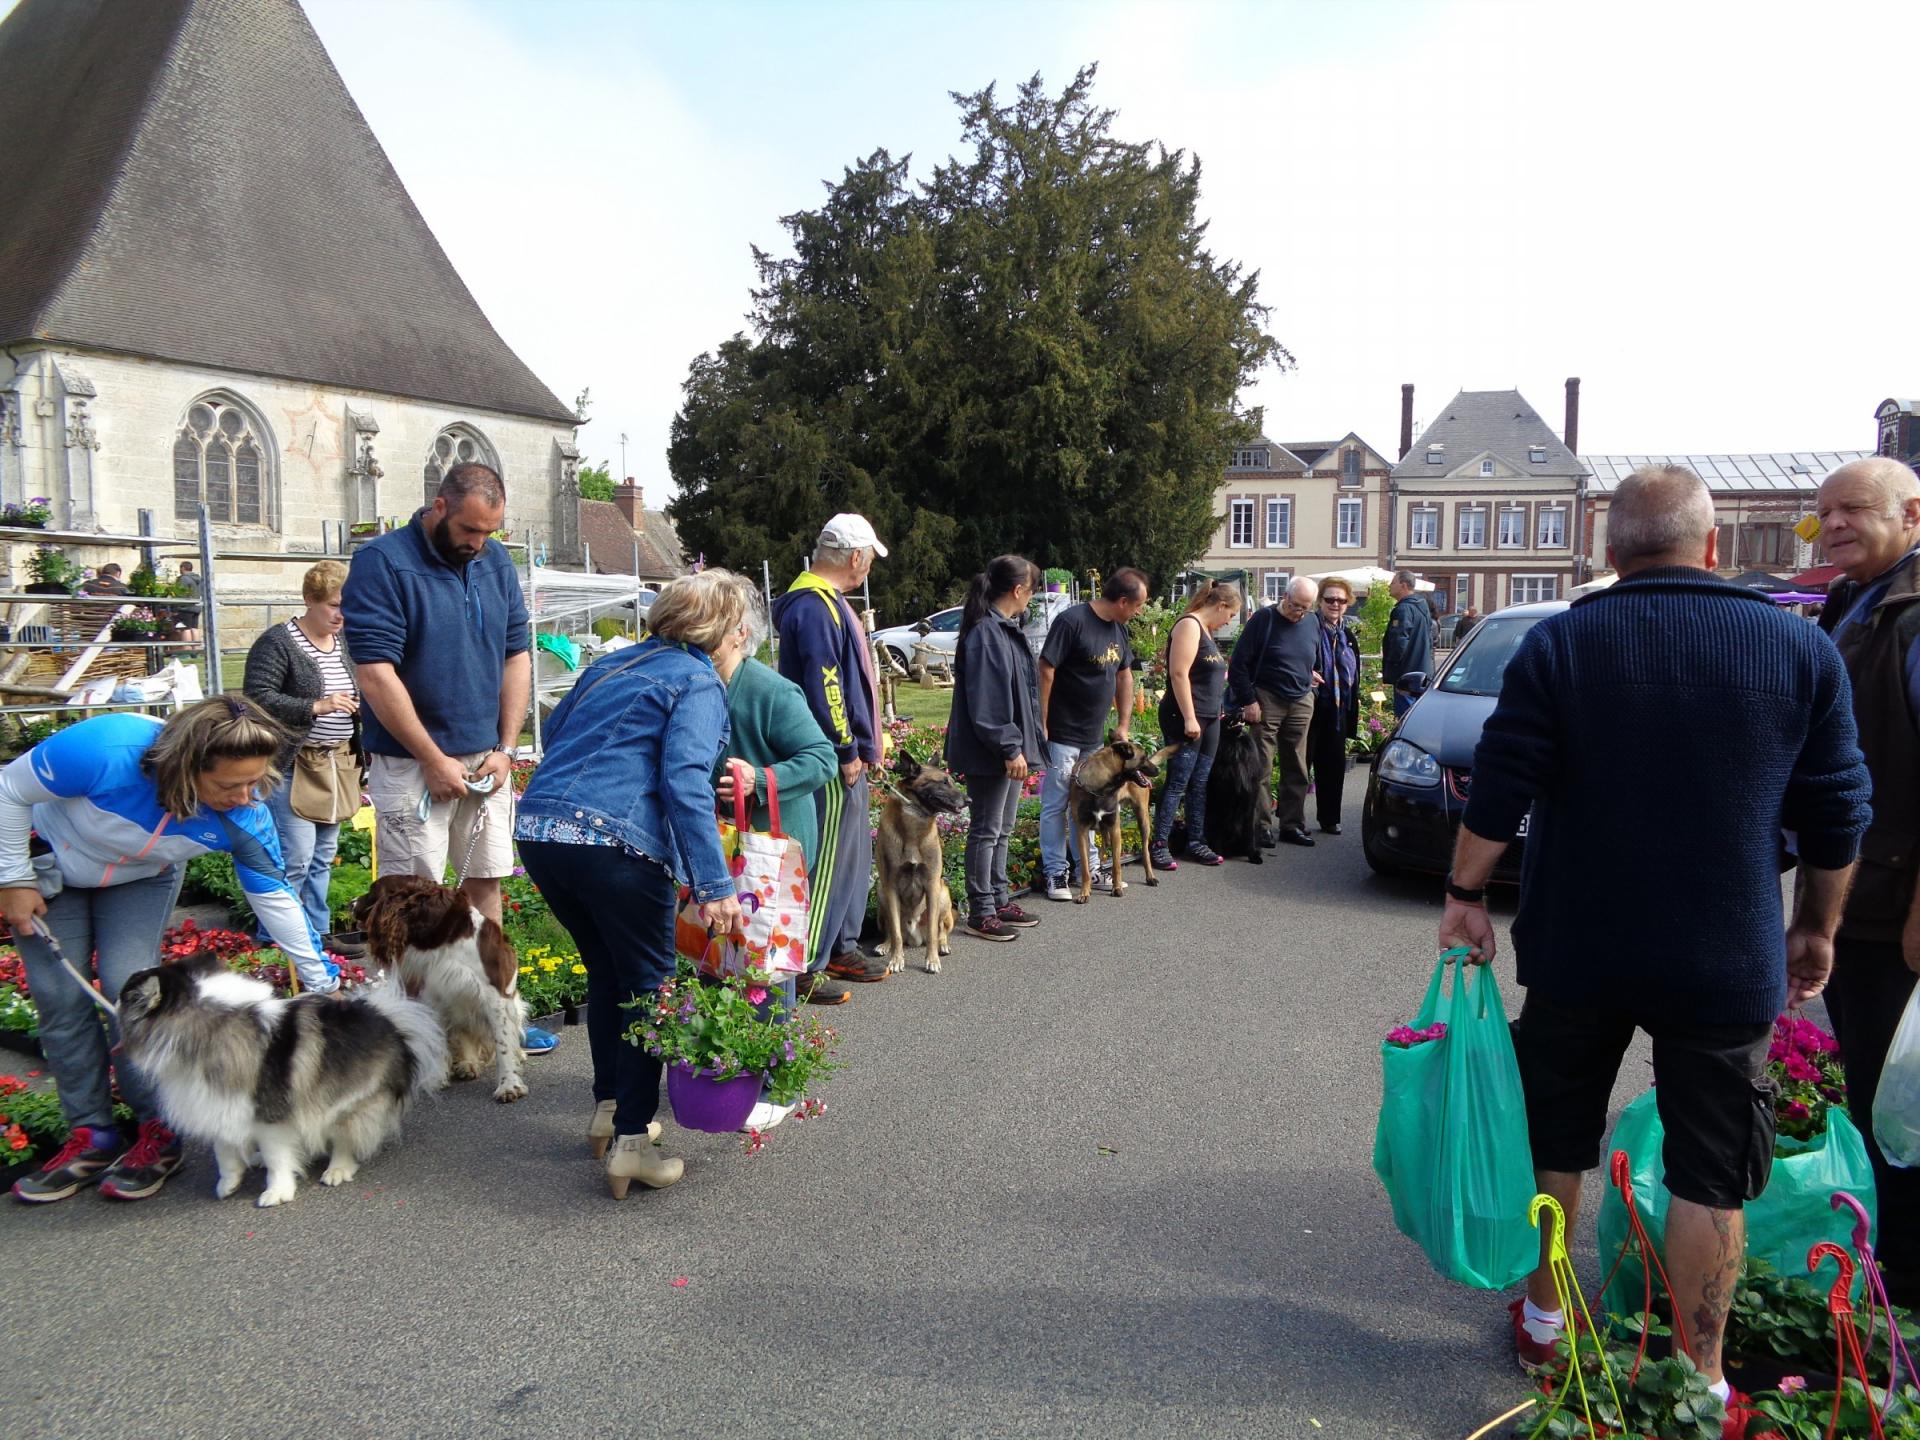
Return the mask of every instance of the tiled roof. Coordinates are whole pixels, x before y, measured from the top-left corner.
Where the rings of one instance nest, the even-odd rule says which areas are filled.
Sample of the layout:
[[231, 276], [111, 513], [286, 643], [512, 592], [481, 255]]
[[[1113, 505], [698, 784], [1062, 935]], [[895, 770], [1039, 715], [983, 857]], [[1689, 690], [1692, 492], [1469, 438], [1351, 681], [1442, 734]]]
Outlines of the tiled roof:
[[[1517, 390], [1477, 392], [1460, 391], [1440, 412], [1393, 471], [1397, 479], [1419, 479], [1444, 477], [1480, 455], [1490, 454], [1514, 469], [1531, 476], [1564, 477], [1581, 475], [1581, 463]], [[1435, 444], [1444, 445], [1442, 464], [1428, 464], [1428, 450]], [[1537, 446], [1545, 448], [1545, 463], [1531, 463], [1528, 449]]]
[[1649, 465], [1680, 464], [1698, 474], [1714, 493], [1752, 491], [1811, 492], [1830, 472], [1842, 465], [1872, 455], [1871, 451], [1851, 450], [1835, 452], [1791, 452], [1752, 454], [1644, 455], [1588, 455], [1579, 457], [1592, 473], [1591, 493], [1610, 494], [1632, 471]]
[[1334, 441], [1327, 442], [1283, 442], [1284, 448], [1301, 460], [1306, 467], [1310, 469], [1340, 442]]
[[[23, 0], [0, 25], [0, 344], [39, 340], [574, 423], [574, 416], [495, 333], [412, 202], [296, 0]], [[450, 90], [430, 82], [449, 104], [484, 103], [455, 82]]]
[[684, 573], [686, 566], [673, 524], [663, 511], [640, 511], [640, 528], [630, 527], [617, 503], [584, 499], [580, 502], [580, 535], [590, 554], [593, 572], [607, 574], [633, 574], [637, 541], [639, 574], [644, 579], [667, 579]]

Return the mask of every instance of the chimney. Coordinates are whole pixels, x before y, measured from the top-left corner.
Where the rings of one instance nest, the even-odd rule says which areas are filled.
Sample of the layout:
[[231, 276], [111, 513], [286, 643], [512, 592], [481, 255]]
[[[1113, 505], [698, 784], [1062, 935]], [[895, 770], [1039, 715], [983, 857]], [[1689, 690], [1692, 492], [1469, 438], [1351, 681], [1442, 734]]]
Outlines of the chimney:
[[1401, 423], [1399, 453], [1398, 457], [1403, 460], [1412, 447], [1413, 441], [1413, 407], [1414, 387], [1410, 382], [1401, 386]]
[[644, 508], [642, 489], [636, 485], [632, 477], [627, 477], [623, 483], [615, 488], [613, 494], [614, 502], [632, 529], [639, 529], [641, 524], [641, 513]]
[[1565, 381], [1566, 397], [1565, 422], [1563, 440], [1568, 450], [1577, 457], [1579, 453], [1578, 446], [1579, 395], [1580, 381], [1579, 377], [1570, 377]]

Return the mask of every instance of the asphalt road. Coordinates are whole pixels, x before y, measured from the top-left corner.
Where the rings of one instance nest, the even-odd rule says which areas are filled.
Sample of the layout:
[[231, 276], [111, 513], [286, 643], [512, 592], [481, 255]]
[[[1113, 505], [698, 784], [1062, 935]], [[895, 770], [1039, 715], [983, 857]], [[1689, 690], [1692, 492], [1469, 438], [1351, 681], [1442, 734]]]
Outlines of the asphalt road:
[[[569, 1029], [557, 1054], [533, 1062], [530, 1099], [496, 1108], [480, 1085], [458, 1086], [415, 1115], [405, 1139], [338, 1192], [305, 1184], [295, 1204], [273, 1211], [211, 1197], [212, 1163], [200, 1152], [156, 1200], [118, 1205], [88, 1193], [51, 1208], [0, 1205], [10, 1333], [0, 1388], [0, 1434], [18, 1436], [1048, 1436], [1460, 1437], [1524, 1397], [1501, 1298], [1442, 1282], [1396, 1229], [1370, 1166], [1381, 1036], [1415, 1008], [1434, 954], [1437, 883], [1378, 881], [1362, 862], [1356, 817], [1346, 836], [1255, 868], [1191, 869], [1084, 907], [1037, 902], [1045, 923], [1010, 946], [957, 939], [943, 975], [910, 969], [832, 1012], [849, 1066], [830, 1085], [826, 1118], [777, 1130], [751, 1159], [732, 1140], [667, 1130], [688, 1174], [676, 1188], [612, 1201], [582, 1139], [591, 1107], [584, 1032]], [[1637, 1051], [1615, 1102], [1646, 1085]], [[1589, 1210], [1576, 1257], [1594, 1281]], [[1509, 953], [1499, 971], [1514, 1006]]]

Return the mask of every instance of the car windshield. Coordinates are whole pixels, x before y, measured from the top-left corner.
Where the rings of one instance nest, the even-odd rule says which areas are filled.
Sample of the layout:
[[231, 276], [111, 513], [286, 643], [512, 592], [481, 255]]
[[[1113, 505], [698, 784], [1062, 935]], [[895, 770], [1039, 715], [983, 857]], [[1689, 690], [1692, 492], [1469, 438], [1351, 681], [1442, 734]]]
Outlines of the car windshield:
[[1500, 691], [1505, 671], [1522, 638], [1542, 617], [1502, 619], [1496, 615], [1483, 621], [1451, 660], [1438, 688], [1446, 692], [1496, 697]]

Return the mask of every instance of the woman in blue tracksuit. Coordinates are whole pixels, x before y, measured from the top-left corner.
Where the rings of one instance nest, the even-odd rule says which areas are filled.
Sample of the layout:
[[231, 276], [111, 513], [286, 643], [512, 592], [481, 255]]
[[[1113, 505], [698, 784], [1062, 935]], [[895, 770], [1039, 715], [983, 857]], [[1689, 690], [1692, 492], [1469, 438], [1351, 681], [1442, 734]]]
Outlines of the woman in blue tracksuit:
[[62, 1200], [93, 1183], [113, 1199], [143, 1199], [157, 1192], [182, 1161], [181, 1144], [158, 1115], [155, 1094], [136, 1066], [114, 1063], [122, 1097], [134, 1112], [139, 1133], [127, 1138], [115, 1127], [109, 1077], [109, 1037], [95, 1006], [34, 926], [50, 929], [66, 959], [83, 973], [94, 956], [100, 993], [113, 1003], [128, 976], [155, 963], [188, 860], [214, 850], [233, 854], [236, 874], [262, 924], [293, 965], [303, 988], [322, 993], [338, 989], [338, 967], [325, 962], [299, 901], [284, 881], [275, 826], [257, 792], [275, 782], [271, 764], [287, 736], [252, 700], [215, 696], [179, 711], [164, 722], [142, 714], [103, 715], [64, 729], [0, 770], [0, 911], [11, 928], [39, 1015], [39, 1035], [71, 1133], [66, 1145], [37, 1172], [14, 1183], [13, 1194], [28, 1203]]

